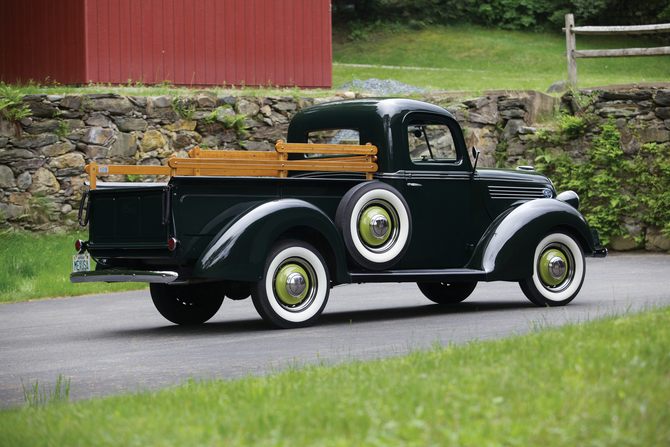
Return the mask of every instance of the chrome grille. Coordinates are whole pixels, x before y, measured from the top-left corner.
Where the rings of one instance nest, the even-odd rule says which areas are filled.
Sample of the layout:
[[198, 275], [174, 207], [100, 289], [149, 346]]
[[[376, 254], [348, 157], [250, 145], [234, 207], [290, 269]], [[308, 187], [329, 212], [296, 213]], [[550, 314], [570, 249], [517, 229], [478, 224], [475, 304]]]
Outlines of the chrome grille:
[[551, 189], [543, 186], [541, 187], [505, 186], [488, 186], [489, 193], [492, 199], [523, 200], [528, 200], [545, 198], [543, 191], [547, 190], [551, 191]]

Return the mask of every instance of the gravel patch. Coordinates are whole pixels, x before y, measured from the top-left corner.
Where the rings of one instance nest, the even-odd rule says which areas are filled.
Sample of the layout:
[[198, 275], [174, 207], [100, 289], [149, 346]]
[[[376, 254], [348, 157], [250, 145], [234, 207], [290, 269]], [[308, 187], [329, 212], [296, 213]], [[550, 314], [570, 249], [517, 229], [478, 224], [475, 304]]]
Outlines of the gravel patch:
[[432, 91], [432, 90], [416, 86], [412, 86], [392, 79], [382, 80], [371, 78], [364, 81], [356, 79], [337, 88], [337, 90], [353, 90], [372, 93], [382, 95], [405, 95], [415, 93], [426, 93]]

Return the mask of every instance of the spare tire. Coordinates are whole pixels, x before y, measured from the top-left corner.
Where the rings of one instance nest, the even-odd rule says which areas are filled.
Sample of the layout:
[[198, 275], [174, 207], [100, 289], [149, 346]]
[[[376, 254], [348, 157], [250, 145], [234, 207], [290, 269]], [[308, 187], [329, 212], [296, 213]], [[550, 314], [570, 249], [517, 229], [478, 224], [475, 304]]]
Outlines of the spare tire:
[[362, 267], [373, 270], [381, 270], [389, 268], [398, 262], [406, 252], [410, 243], [412, 231], [412, 218], [407, 203], [400, 193], [394, 188], [378, 181], [362, 183], [349, 190], [341, 200], [336, 213], [336, 225], [342, 235], [348, 252], [353, 260]]

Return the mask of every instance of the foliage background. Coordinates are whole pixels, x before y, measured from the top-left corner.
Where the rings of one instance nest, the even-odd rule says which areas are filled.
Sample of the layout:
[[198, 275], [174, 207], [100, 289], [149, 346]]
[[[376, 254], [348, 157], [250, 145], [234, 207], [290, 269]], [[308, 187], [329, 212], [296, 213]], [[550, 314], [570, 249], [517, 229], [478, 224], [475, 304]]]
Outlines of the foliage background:
[[631, 2], [627, 0], [437, 0], [333, 0], [333, 25], [338, 26], [381, 21], [407, 25], [417, 29], [429, 26], [447, 26], [468, 24], [512, 30], [560, 31], [565, 22], [564, 15], [573, 12], [577, 26], [592, 25], [627, 25], [670, 22], [670, 3], [666, 0], [649, 0], [642, 2]]

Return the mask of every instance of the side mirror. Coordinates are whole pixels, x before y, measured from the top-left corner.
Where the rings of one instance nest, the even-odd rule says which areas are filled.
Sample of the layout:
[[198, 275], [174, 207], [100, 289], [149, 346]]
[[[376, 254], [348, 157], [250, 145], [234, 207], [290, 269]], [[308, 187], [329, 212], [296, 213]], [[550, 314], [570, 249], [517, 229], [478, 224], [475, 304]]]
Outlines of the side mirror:
[[479, 154], [480, 153], [473, 145], [472, 150], [472, 156], [474, 159], [473, 169], [471, 173], [470, 179], [473, 181], [476, 170]]

